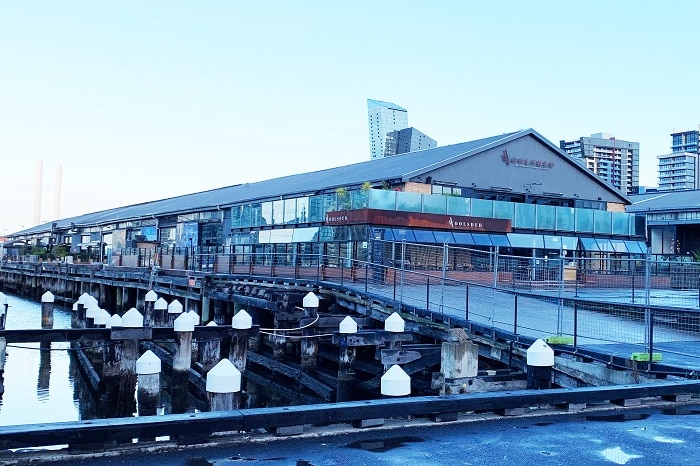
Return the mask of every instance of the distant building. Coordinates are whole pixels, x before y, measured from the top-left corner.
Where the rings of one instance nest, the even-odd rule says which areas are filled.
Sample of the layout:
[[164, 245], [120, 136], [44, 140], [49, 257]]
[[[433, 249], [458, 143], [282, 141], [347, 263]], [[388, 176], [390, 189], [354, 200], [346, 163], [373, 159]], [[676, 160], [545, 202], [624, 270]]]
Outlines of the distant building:
[[412, 127], [386, 133], [386, 139], [384, 156], [389, 156], [401, 154], [430, 148], [437, 147], [437, 142], [423, 133]]
[[658, 184], [659, 191], [671, 191], [691, 189], [699, 189], [700, 185], [698, 177], [700, 170], [700, 158], [697, 153], [683, 152], [677, 152], [666, 155], [661, 155], [657, 156], [658, 162], [658, 171], [659, 175]]
[[400, 106], [393, 103], [369, 99], [367, 100], [368, 109], [369, 139], [370, 145], [370, 159], [373, 160], [381, 158], [437, 146], [437, 142], [414, 128], [409, 128], [407, 110]]
[[700, 130], [677, 131], [675, 130], [671, 135], [672, 139], [671, 152], [674, 153], [681, 152], [698, 153], [698, 142]]
[[670, 191], [692, 189], [700, 189], [700, 152], [698, 146], [699, 130], [679, 131], [674, 130], [671, 134], [672, 141], [670, 154], [657, 156], [659, 162], [658, 169], [659, 179], [658, 183], [660, 191]]
[[560, 148], [605, 181], [625, 194], [633, 194], [639, 191], [639, 143], [620, 140], [607, 133], [596, 133], [588, 137], [584, 137], [570, 141], [560, 140]]

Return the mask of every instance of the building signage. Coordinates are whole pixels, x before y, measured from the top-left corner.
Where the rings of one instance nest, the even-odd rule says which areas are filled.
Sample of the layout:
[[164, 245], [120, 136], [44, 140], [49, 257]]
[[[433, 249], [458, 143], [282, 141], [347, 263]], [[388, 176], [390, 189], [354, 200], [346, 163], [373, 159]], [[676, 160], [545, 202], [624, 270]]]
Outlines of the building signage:
[[544, 170], [548, 170], [554, 168], [554, 162], [531, 158], [513, 156], [509, 155], [506, 149], [504, 149], [501, 157], [506, 166], [513, 166], [525, 168], [530, 168]]
[[339, 225], [362, 224], [425, 228], [456, 231], [511, 232], [511, 221], [507, 219], [498, 219], [438, 214], [370, 209], [359, 209], [346, 211], [326, 212], [325, 225]]

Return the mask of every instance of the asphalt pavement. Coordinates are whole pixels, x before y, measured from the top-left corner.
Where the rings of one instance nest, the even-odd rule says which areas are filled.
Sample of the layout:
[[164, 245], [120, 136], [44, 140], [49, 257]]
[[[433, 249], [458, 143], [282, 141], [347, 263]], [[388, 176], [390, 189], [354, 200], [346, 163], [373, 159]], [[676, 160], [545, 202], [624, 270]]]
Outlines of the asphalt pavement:
[[2, 464], [117, 465], [195, 466], [261, 464], [268, 466], [394, 465], [412, 463], [417, 466], [445, 465], [623, 465], [697, 465], [700, 461], [700, 405], [689, 404], [665, 406], [592, 411], [574, 414], [528, 415], [515, 418], [485, 414], [470, 421], [439, 423], [418, 419], [387, 422], [383, 427], [333, 430], [288, 437], [277, 437], [261, 433], [238, 434], [226, 439], [214, 439], [209, 445], [160, 448], [155, 444], [145, 449], [133, 446], [90, 456], [70, 455], [63, 453], [17, 454], [15, 459], [6, 457], [0, 458]]

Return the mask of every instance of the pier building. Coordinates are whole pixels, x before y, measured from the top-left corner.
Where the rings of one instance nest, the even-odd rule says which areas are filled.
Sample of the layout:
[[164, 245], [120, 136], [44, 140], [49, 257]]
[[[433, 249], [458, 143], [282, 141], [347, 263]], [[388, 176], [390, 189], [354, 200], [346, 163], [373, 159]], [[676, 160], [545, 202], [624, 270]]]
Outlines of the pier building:
[[[5, 256], [29, 254], [29, 248], [46, 251], [47, 257], [61, 250], [76, 260], [91, 260], [116, 265], [130, 265], [135, 250], [148, 249], [162, 255], [211, 248], [227, 248], [227, 252], [285, 254], [291, 262], [305, 255], [322, 254], [379, 262], [411, 259], [396, 257], [395, 243], [445, 244], [536, 258], [567, 257], [625, 257], [646, 253], [644, 216], [624, 211], [631, 203], [627, 196], [578, 163], [532, 128], [476, 140], [328, 169], [222, 188], [56, 220], [9, 235]], [[458, 259], [463, 268], [479, 267], [466, 256]]]

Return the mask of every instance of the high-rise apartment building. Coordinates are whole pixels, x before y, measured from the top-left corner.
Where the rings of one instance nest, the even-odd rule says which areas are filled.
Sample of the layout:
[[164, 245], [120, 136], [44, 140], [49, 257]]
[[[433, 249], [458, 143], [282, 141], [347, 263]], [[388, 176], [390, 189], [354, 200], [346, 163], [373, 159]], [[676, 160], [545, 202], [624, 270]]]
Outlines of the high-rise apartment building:
[[671, 153], [666, 155], [661, 155], [657, 156], [658, 162], [658, 172], [659, 176], [658, 187], [659, 191], [670, 191], [688, 189], [700, 189], [700, 152], [698, 144], [700, 134], [700, 130], [694, 130], [682, 131], [674, 130], [671, 134]]
[[393, 103], [376, 100], [368, 99], [367, 103], [368, 107], [369, 138], [370, 146], [370, 159], [376, 159], [438, 146], [437, 142], [423, 133], [414, 128], [408, 128], [407, 110]]
[[370, 99], [367, 100], [368, 109], [369, 134], [370, 150], [370, 159], [377, 159], [385, 156], [387, 134], [393, 131], [400, 130], [408, 127], [408, 123], [407, 110], [393, 103]]
[[386, 139], [384, 156], [390, 156], [436, 147], [437, 142], [423, 133], [412, 127], [386, 133]]
[[639, 189], [639, 143], [620, 140], [607, 133], [596, 133], [588, 137], [584, 137], [570, 141], [560, 140], [560, 148], [573, 158], [613, 186], [625, 194], [636, 194]]

